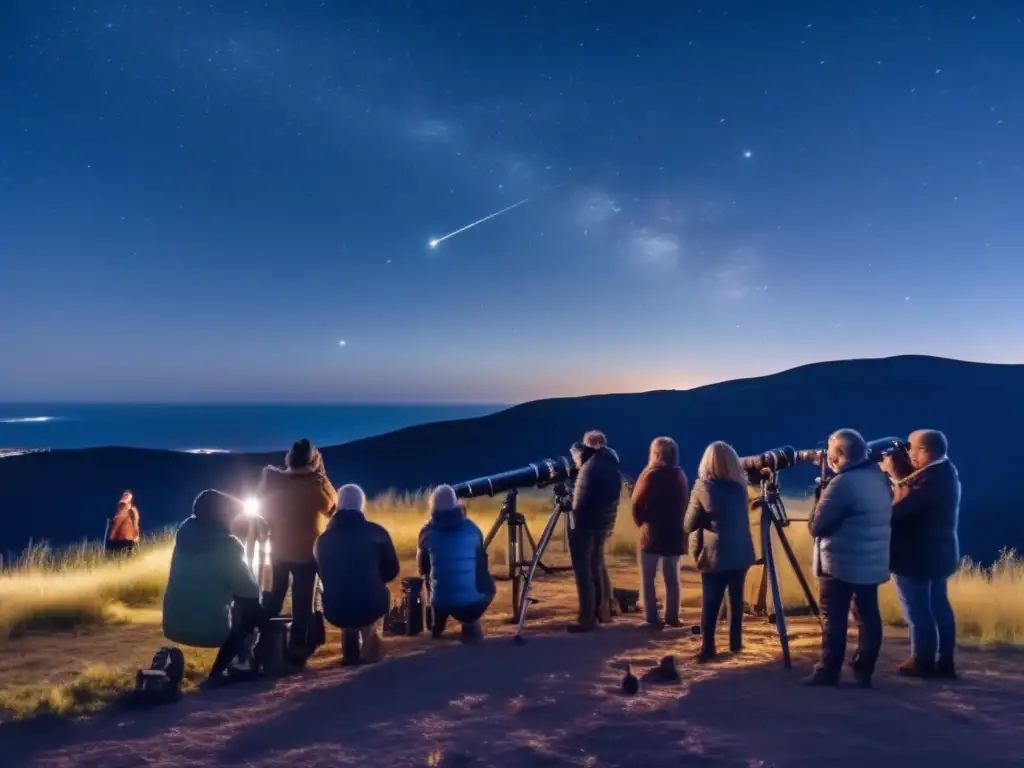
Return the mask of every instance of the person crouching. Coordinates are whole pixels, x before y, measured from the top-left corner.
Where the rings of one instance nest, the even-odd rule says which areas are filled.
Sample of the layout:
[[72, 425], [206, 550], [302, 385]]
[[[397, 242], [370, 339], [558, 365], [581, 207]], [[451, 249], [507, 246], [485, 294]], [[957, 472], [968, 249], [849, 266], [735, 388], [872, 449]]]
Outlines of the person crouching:
[[400, 569], [397, 554], [389, 533], [381, 526], [364, 518], [365, 494], [358, 485], [348, 484], [338, 490], [338, 509], [317, 541], [314, 550], [318, 570], [323, 587], [323, 606], [325, 619], [342, 630], [342, 665], [379, 661], [385, 650], [379, 632], [380, 623], [390, 609], [390, 592], [387, 585], [397, 577]]
[[259, 585], [244, 558], [244, 548], [240, 540], [230, 533], [229, 526], [242, 510], [242, 502], [217, 490], [204, 490], [194, 500], [192, 514], [179, 528], [175, 536], [168, 581], [163, 601], [162, 622], [164, 636], [173, 643], [204, 648], [220, 648], [208, 677], [211, 683], [225, 682], [229, 662], [243, 650], [246, 640], [263, 622]]
[[494, 598], [496, 591], [495, 582], [489, 571], [487, 556], [483, 544], [483, 536], [477, 525], [466, 517], [453, 489], [447, 485], [441, 485], [432, 492], [429, 503], [431, 520], [421, 529], [418, 540], [417, 564], [420, 575], [428, 582], [432, 637], [442, 637], [449, 616], [462, 624], [461, 638], [465, 642], [480, 641], [483, 636], [480, 620]]

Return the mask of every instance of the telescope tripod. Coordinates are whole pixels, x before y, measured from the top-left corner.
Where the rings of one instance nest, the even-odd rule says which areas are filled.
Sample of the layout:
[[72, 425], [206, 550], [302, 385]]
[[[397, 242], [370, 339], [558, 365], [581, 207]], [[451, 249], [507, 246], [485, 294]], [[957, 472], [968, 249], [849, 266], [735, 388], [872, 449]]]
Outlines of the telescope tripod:
[[[542, 562], [542, 557], [558, 519], [564, 514], [567, 520], [571, 503], [563, 505], [556, 494], [555, 510], [544, 530], [539, 541], [534, 539], [524, 516], [517, 508], [518, 489], [513, 488], [507, 492], [499, 514], [486, 536], [483, 545], [486, 551], [503, 525], [507, 528], [507, 541], [506, 558], [508, 571], [506, 576], [498, 577], [512, 582], [512, 616], [509, 623], [516, 623], [528, 584], [536, 567], [549, 574], [559, 571], [571, 570], [571, 566], [549, 566]], [[526, 544], [529, 544], [531, 553], [528, 560], [526, 552]]]
[[[765, 616], [776, 624], [785, 668], [791, 668], [791, 661], [786, 623], [786, 612], [783, 604], [772, 535], [774, 529], [787, 560], [798, 581], [806, 601], [807, 612], [790, 611], [790, 615], [814, 615], [820, 619], [819, 608], [809, 584], [795, 556], [784, 530], [790, 522], [779, 491], [777, 473], [771, 470], [763, 470], [760, 488], [760, 497], [757, 502], [760, 508], [760, 529], [761, 557], [754, 564], [763, 566], [758, 591], [757, 601], [750, 610], [755, 616]], [[767, 593], [769, 586], [772, 594], [773, 613], [769, 613], [767, 607]]]

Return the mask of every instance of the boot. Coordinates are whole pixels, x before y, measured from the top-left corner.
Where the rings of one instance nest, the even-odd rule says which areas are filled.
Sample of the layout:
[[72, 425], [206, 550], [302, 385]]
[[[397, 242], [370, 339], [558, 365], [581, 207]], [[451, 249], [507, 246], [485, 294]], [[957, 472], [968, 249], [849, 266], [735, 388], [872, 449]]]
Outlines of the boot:
[[957, 679], [957, 675], [954, 662], [952, 658], [948, 659], [940, 659], [935, 666], [934, 673], [934, 677], [942, 679]]
[[819, 667], [816, 667], [810, 675], [803, 679], [802, 683], [806, 686], [813, 687], [833, 687], [838, 685], [839, 680], [837, 675], [831, 675]]
[[374, 663], [382, 660], [386, 652], [383, 640], [377, 632], [375, 626], [371, 626], [360, 630], [361, 646], [360, 654], [362, 662], [369, 663]]
[[592, 632], [596, 630], [598, 622], [597, 623], [596, 617], [590, 617], [586, 620], [581, 620], [568, 624], [566, 628], [569, 633], [575, 634]]
[[915, 678], [929, 678], [934, 677], [936, 671], [934, 662], [930, 662], [912, 657], [911, 657], [896, 668], [897, 674], [902, 677]]
[[484, 637], [481, 623], [478, 619], [477, 621], [462, 624], [460, 637], [460, 641], [465, 644], [475, 644], [481, 642]]

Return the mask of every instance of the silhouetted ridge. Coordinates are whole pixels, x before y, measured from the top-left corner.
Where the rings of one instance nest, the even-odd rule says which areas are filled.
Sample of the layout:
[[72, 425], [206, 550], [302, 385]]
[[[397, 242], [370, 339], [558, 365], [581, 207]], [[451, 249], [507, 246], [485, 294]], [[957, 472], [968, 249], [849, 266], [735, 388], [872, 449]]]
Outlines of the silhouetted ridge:
[[[683, 466], [692, 477], [704, 447], [714, 439], [728, 440], [744, 455], [784, 444], [814, 448], [833, 430], [850, 425], [869, 438], [905, 434], [916, 428], [933, 427], [945, 430], [964, 485], [960, 535], [965, 554], [990, 561], [1002, 546], [1024, 546], [1024, 503], [1015, 484], [998, 481], [1006, 474], [991, 470], [1005, 462], [1002, 438], [1024, 426], [1019, 400], [1024, 387], [1024, 366], [975, 363], [924, 356], [897, 357], [818, 363], [756, 378], [729, 381], [688, 390], [590, 396], [533, 401], [478, 418], [424, 424], [322, 450], [333, 483], [359, 482], [371, 495], [389, 489], [414, 490], [443, 482], [455, 482], [514, 468], [539, 459], [564, 454], [586, 429], [602, 428], [622, 458], [624, 472], [635, 476], [645, 463], [650, 440], [665, 433], [678, 441]], [[135, 489], [145, 530], [175, 522], [187, 515], [194, 495], [207, 486], [243, 495], [254, 486], [263, 464], [282, 462], [287, 445], [275, 454], [202, 455], [122, 448], [59, 451], [0, 459], [0, 548], [18, 549], [31, 538], [66, 542], [86, 536], [97, 538], [122, 489]], [[808, 488], [814, 473], [809, 466], [785, 472], [782, 490], [793, 496]]]

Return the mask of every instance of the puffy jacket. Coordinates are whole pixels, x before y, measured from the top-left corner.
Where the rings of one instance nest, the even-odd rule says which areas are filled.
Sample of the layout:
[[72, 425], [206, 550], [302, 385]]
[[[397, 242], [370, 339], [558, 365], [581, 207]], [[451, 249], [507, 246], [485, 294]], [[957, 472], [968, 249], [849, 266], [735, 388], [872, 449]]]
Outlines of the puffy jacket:
[[314, 546], [319, 575], [323, 586], [323, 608], [325, 618], [333, 625], [346, 629], [365, 627], [384, 617], [390, 607], [390, 592], [387, 585], [399, 575], [399, 561], [390, 535], [383, 527], [366, 519], [363, 513], [357, 510], [338, 510]]
[[686, 554], [688, 542], [684, 527], [684, 517], [688, 504], [690, 492], [688, 478], [679, 466], [654, 465], [645, 469], [638, 478], [632, 496], [632, 514], [634, 522], [640, 529], [639, 547], [642, 552], [665, 556], [677, 556]]
[[866, 462], [841, 469], [831, 480], [822, 493], [809, 520], [810, 533], [814, 537], [813, 558], [815, 576], [835, 578], [850, 583], [864, 585], [881, 584], [889, 579], [892, 506], [892, 491], [888, 478], [876, 465]]
[[170, 572], [163, 602], [163, 631], [166, 638], [173, 642], [195, 647], [218, 648], [226, 641], [233, 622], [231, 608], [235, 597], [259, 600], [260, 588], [251, 570], [245, 562], [243, 544], [223, 526], [199, 520], [193, 516], [187, 519], [178, 529], [172, 554]]
[[283, 470], [269, 465], [263, 471], [258, 490], [261, 503], [261, 514], [269, 523], [271, 531], [272, 558], [273, 562], [304, 563], [313, 560], [314, 542], [324, 530], [337, 502], [337, 496], [325, 473], [306, 469], [300, 470]]
[[929, 465], [903, 479], [897, 484], [894, 492], [892, 514], [891, 570], [894, 574], [916, 579], [941, 579], [950, 577], [958, 568], [960, 556], [957, 530], [961, 488], [956, 467], [946, 458]]
[[417, 560], [420, 575], [429, 580], [431, 604], [438, 613], [449, 613], [455, 609], [488, 603], [493, 599], [496, 588], [489, 569], [481, 531], [474, 522], [466, 518], [462, 510], [458, 508], [450, 510], [434, 510], [430, 521], [419, 533]]
[[609, 531], [614, 528], [622, 486], [622, 480], [619, 468], [619, 458], [616, 452], [608, 446], [595, 450], [583, 463], [578, 472], [573, 493], [573, 524], [575, 529]]
[[684, 529], [687, 534], [697, 534], [693, 554], [698, 569], [705, 573], [748, 569], [755, 561], [755, 551], [751, 532], [748, 493], [746, 487], [730, 480], [718, 478], [707, 479], [698, 479], [691, 494], [684, 522]]

